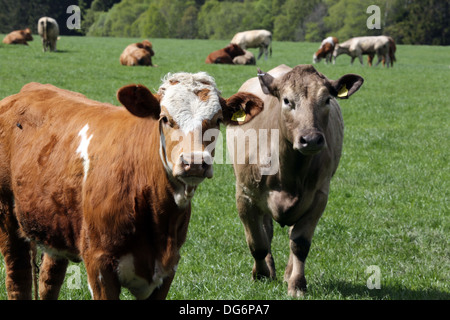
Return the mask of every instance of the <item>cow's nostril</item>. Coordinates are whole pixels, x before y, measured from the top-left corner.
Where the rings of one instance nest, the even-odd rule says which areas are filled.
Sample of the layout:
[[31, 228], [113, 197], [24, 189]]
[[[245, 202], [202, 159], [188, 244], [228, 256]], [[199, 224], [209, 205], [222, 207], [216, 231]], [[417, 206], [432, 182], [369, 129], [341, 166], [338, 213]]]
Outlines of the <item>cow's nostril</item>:
[[318, 138], [316, 144], [318, 145], [316, 146], [321, 146], [323, 145], [325, 141], [323, 135], [320, 134]]
[[300, 139], [301, 146], [302, 145], [307, 145], [308, 143], [306, 139], [302, 136]]

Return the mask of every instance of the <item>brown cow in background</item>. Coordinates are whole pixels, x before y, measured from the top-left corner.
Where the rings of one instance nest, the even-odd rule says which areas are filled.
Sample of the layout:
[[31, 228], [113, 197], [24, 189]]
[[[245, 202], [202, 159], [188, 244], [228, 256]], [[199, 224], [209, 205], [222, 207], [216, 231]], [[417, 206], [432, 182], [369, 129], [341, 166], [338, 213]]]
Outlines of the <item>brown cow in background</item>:
[[2, 42], [6, 44], [19, 44], [28, 45], [27, 41], [32, 41], [33, 39], [30, 28], [27, 28], [23, 30], [17, 30], [12, 32], [5, 36], [5, 37]]
[[321, 61], [322, 58], [325, 58], [325, 63], [331, 62], [332, 60], [332, 56], [334, 49], [335, 45], [338, 44], [338, 39], [335, 37], [328, 37], [322, 41], [321, 45], [317, 51], [313, 56], [313, 63], [317, 63]]
[[214, 51], [208, 55], [205, 61], [208, 64], [233, 64], [233, 59], [238, 56], [244, 55], [245, 53], [244, 51], [239, 45], [235, 44], [229, 44], [228, 46], [222, 49]]
[[145, 40], [138, 43], [131, 44], [126, 47], [122, 53], [120, 57], [120, 64], [127, 66], [153, 66], [152, 61], [152, 56], [154, 56], [154, 52], [152, 48], [152, 44], [149, 40]]

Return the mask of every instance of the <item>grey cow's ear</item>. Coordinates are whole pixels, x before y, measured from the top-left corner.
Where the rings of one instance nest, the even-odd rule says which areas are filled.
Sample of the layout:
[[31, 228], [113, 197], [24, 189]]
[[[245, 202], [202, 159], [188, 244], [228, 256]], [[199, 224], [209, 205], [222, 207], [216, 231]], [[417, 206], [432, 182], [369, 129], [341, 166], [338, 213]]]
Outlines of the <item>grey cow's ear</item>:
[[258, 72], [258, 77], [261, 87], [262, 90], [264, 94], [268, 94], [272, 95], [276, 97], [279, 97], [278, 91], [274, 77], [267, 73], [265, 73], [258, 68], [257, 70]]
[[347, 99], [361, 87], [364, 81], [364, 80], [361, 76], [354, 74], [347, 74], [336, 80], [330, 81], [332, 87], [331, 94], [341, 99]]

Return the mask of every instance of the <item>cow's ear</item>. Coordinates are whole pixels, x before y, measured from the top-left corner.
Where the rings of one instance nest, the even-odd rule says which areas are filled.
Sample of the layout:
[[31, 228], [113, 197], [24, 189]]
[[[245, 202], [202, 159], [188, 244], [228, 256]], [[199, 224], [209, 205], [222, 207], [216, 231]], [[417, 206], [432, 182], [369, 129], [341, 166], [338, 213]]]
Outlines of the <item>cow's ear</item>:
[[258, 77], [261, 87], [262, 90], [264, 94], [268, 94], [272, 95], [276, 97], [279, 97], [278, 90], [277, 88], [275, 79], [269, 74], [262, 71], [258, 67]]
[[264, 107], [264, 104], [262, 100], [256, 96], [250, 93], [244, 92], [238, 92], [226, 100], [220, 97], [221, 106], [222, 106], [223, 121], [225, 125], [239, 125], [244, 124], [250, 121], [262, 111]]
[[132, 84], [132, 85], [125, 86], [119, 89], [117, 93], [117, 98], [122, 105], [126, 107], [129, 112], [138, 117], [151, 117], [155, 119], [159, 119], [160, 111], [160, 104], [157, 98], [151, 93], [149, 89], [144, 86]]
[[331, 81], [332, 90], [331, 94], [332, 94], [338, 98], [347, 99], [361, 87], [364, 81], [364, 80], [361, 76], [354, 74], [346, 74], [337, 80]]

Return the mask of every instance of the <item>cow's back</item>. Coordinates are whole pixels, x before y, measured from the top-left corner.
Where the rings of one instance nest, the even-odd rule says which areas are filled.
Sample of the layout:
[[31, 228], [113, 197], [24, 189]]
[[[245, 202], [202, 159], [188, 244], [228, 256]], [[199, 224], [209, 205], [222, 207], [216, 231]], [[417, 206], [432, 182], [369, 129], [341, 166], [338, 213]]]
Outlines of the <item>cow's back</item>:
[[[131, 153], [136, 149], [132, 142], [127, 137], [134, 134], [125, 128], [140, 128], [133, 122], [140, 118], [131, 116], [124, 108], [93, 101], [78, 93], [60, 89], [53, 86], [32, 83], [25, 86], [20, 93], [3, 99], [0, 104], [0, 174], [2, 193], [14, 194], [18, 218], [25, 233], [44, 245], [65, 253], [67, 257], [74, 259], [79, 255], [80, 233], [84, 217], [82, 211], [88, 209], [89, 212], [107, 212], [112, 215], [119, 213], [129, 212], [134, 204], [133, 199], [124, 198], [125, 194], [131, 193], [137, 165]], [[119, 220], [112, 224], [104, 217], [92, 217], [97, 223], [96, 228], [102, 229], [101, 222], [123, 230], [126, 223]], [[130, 218], [120, 213], [117, 217]], [[107, 166], [97, 165], [106, 162]]]
[[59, 28], [58, 24], [55, 19], [54, 19], [50, 17], [43, 17], [39, 19], [38, 24], [38, 34], [45, 39], [52, 40], [56, 40], [59, 35]]

